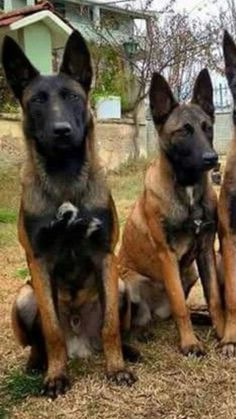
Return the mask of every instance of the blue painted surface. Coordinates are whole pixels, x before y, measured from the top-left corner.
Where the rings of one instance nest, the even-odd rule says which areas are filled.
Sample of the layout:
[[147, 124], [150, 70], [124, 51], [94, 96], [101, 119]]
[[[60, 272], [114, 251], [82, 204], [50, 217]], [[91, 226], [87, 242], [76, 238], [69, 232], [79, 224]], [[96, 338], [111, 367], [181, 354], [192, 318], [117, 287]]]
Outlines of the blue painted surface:
[[111, 96], [107, 97], [101, 97], [97, 100], [96, 107], [97, 118], [100, 119], [114, 119], [112, 118], [120, 119], [121, 117], [121, 100], [119, 96]]

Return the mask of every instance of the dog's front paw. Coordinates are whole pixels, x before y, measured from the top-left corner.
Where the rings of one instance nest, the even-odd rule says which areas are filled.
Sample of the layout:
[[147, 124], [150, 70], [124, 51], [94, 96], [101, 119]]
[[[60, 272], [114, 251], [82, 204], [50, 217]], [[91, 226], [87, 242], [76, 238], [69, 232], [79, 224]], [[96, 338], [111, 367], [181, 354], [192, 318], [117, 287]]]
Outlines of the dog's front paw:
[[67, 201], [69, 202], [64, 202], [58, 209], [56, 215], [56, 219], [59, 221], [66, 221], [67, 224], [70, 225], [76, 221], [79, 211], [78, 208], [74, 206], [71, 202]]
[[130, 386], [134, 384], [137, 380], [137, 377], [132, 373], [128, 370], [124, 369], [125, 370], [120, 370], [112, 372], [107, 373], [107, 376], [108, 380], [117, 385], [125, 385]]
[[65, 393], [69, 390], [70, 386], [70, 382], [68, 377], [65, 373], [61, 373], [61, 374], [54, 376], [46, 376], [44, 383], [44, 385], [43, 394], [48, 397], [52, 399], [54, 399], [60, 395]]
[[190, 356], [192, 355], [198, 357], [204, 356], [206, 353], [202, 343], [196, 340], [196, 341], [185, 345], [181, 345], [181, 352], [186, 356]]
[[236, 356], [236, 343], [223, 343], [225, 342], [221, 343], [221, 352], [224, 357], [229, 358], [235, 358]]
[[79, 232], [84, 234], [84, 237], [88, 238], [101, 227], [102, 222], [97, 218], [95, 217], [91, 218], [89, 217], [83, 216], [75, 219], [75, 221], [73, 221], [73, 228], [76, 233], [78, 233]]

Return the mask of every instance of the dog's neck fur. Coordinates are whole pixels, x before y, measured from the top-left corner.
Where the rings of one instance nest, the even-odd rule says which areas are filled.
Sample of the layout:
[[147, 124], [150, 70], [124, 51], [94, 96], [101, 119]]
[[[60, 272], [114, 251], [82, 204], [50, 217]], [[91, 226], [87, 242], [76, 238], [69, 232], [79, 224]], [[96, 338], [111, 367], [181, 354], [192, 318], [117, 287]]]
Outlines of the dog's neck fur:
[[[29, 146], [27, 147], [28, 157], [26, 164], [27, 168], [26, 170], [30, 170], [33, 181], [42, 191], [42, 192], [51, 197], [60, 201], [70, 200], [74, 202], [83, 199], [84, 196], [88, 194], [93, 185], [97, 185], [96, 178], [101, 179], [101, 175], [97, 176], [102, 170], [98, 162], [95, 150], [94, 141], [94, 128], [93, 121], [91, 121], [88, 130], [87, 138], [85, 140], [86, 146], [85, 155], [85, 159], [78, 174], [70, 174], [64, 172], [52, 175], [47, 172], [44, 159], [39, 155], [35, 149]], [[31, 144], [31, 141], [26, 141], [26, 145]]]
[[194, 191], [201, 189], [203, 193], [203, 190], [206, 185], [208, 181], [208, 172], [203, 172], [202, 175], [197, 182], [192, 185], [187, 185], [185, 186], [178, 182], [175, 172], [175, 170], [172, 164], [169, 159], [166, 155], [164, 151], [160, 151], [160, 165], [164, 166], [165, 168], [165, 172], [169, 178], [169, 179], [173, 184], [176, 191], [176, 192], [179, 190], [184, 191], [189, 195], [190, 188], [193, 192]]
[[[160, 150], [159, 155], [155, 162], [156, 169], [157, 173], [155, 184], [156, 194], [158, 195], [161, 193], [162, 196], [174, 196], [176, 200], [181, 201], [188, 202], [189, 206], [193, 206], [202, 199], [203, 196], [208, 185], [208, 173], [205, 172], [197, 183], [191, 186], [184, 186], [178, 183], [173, 166], [165, 154], [164, 150]], [[162, 186], [162, 191], [159, 190], [161, 184]], [[152, 182], [153, 186], [154, 188], [154, 182]]]

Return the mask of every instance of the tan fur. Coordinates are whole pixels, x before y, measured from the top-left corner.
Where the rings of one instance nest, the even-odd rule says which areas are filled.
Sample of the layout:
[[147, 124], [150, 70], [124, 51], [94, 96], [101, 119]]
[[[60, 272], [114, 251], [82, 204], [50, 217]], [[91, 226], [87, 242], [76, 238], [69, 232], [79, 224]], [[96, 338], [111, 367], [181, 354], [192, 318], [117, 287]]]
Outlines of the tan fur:
[[[128, 217], [125, 227], [119, 255], [119, 262], [121, 277], [125, 280], [131, 296], [131, 301], [139, 305], [140, 312], [136, 321], [143, 325], [148, 323], [154, 313], [165, 319], [172, 313], [177, 321], [180, 335], [181, 347], [184, 353], [188, 353], [194, 347], [201, 348], [201, 344], [197, 339], [194, 334], [185, 300], [185, 296], [196, 282], [198, 275], [194, 262], [197, 254], [195, 248], [198, 238], [193, 234], [182, 234], [178, 240], [173, 240], [171, 247], [167, 240], [164, 228], [165, 220], [181, 225], [188, 218], [189, 208], [195, 208], [200, 203], [207, 208], [210, 213], [215, 213], [217, 199], [206, 173], [203, 177], [203, 181], [189, 188], [181, 187], [176, 184], [174, 171], [165, 154], [169, 147], [173, 132], [189, 120], [195, 131], [199, 130], [199, 137], [202, 135], [199, 128], [202, 119], [207, 118], [204, 112], [196, 105], [183, 105], [174, 110], [159, 133], [162, 146], [157, 159], [151, 164], [146, 173], [143, 192], [134, 205]], [[222, 335], [224, 324], [216, 273], [215, 257], [213, 247], [214, 239], [214, 235], [206, 235], [204, 247], [209, 254], [209, 268], [210, 276], [209, 280], [210, 294], [209, 308], [212, 316], [213, 322], [219, 336]]]

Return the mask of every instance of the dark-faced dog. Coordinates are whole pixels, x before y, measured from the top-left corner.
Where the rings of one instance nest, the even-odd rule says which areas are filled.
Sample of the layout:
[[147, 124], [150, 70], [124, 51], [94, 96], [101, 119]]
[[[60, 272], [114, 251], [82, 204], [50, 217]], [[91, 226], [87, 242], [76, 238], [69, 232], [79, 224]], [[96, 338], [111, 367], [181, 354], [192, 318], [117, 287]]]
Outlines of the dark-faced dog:
[[89, 51], [81, 35], [74, 31], [67, 42], [59, 74], [51, 76], [42, 76], [32, 65], [15, 42], [9, 36], [4, 39], [2, 60], [7, 80], [23, 110], [23, 127], [27, 151], [27, 158], [24, 168], [22, 180], [22, 196], [19, 219], [19, 239], [25, 250], [32, 281], [21, 289], [16, 299], [13, 309], [13, 325], [15, 333], [22, 344], [32, 346], [28, 366], [34, 369], [46, 369], [45, 384], [45, 394], [54, 397], [66, 391], [69, 383], [67, 368], [67, 354], [87, 355], [91, 348], [91, 341], [96, 346], [102, 327], [102, 341], [105, 354], [108, 377], [119, 383], [133, 383], [134, 377], [129, 371], [125, 370], [121, 345], [119, 313], [118, 274], [113, 252], [118, 238], [118, 223], [114, 204], [96, 157], [94, 137], [94, 125], [88, 99], [92, 76], [92, 69]]
[[214, 326], [219, 337], [222, 336], [224, 324], [216, 272], [216, 263], [214, 249], [214, 240], [216, 228], [216, 197], [208, 178], [208, 172], [217, 164], [217, 155], [213, 148], [213, 130], [214, 114], [212, 86], [208, 71], [205, 69], [200, 72], [195, 84], [191, 104], [179, 104], [175, 99], [168, 84], [160, 74], [154, 73], [152, 79], [150, 90], [150, 102], [152, 115], [159, 137], [160, 152], [157, 159], [150, 165], [145, 178], [144, 191], [134, 205], [125, 226], [119, 257], [121, 277], [126, 281], [134, 308], [132, 321], [135, 326], [144, 327], [155, 314], [162, 318], [168, 318], [172, 313], [178, 325], [181, 349], [184, 354], [203, 354], [203, 346], [195, 336], [186, 304], [186, 299], [198, 276], [196, 266], [199, 272], [205, 295]]
[[[222, 255], [221, 274], [221, 278], [224, 286], [224, 297], [226, 321], [223, 339], [221, 340], [223, 354], [230, 357], [236, 355], [236, 138], [235, 133], [228, 153], [225, 171], [218, 204], [220, 254]], [[225, 71], [228, 82], [233, 98], [234, 107], [233, 114], [234, 131], [236, 124], [236, 46], [233, 40], [226, 31], [224, 35], [223, 45], [225, 64]]]

